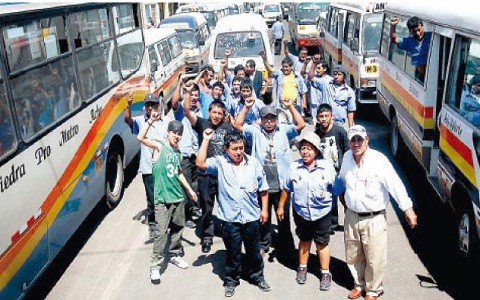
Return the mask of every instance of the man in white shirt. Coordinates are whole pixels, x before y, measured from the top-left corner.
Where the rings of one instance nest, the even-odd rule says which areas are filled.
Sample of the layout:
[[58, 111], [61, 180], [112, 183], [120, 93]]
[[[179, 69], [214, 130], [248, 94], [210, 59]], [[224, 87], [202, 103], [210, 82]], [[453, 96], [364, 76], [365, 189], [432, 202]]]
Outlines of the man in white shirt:
[[387, 255], [387, 235], [386, 208], [390, 199], [389, 194], [395, 199], [400, 209], [404, 211], [406, 220], [412, 229], [417, 225], [417, 217], [413, 209], [413, 204], [402, 182], [389, 161], [382, 153], [368, 147], [369, 139], [365, 128], [360, 125], [353, 125], [347, 132], [350, 149], [344, 155], [339, 175], [344, 184], [346, 189], [344, 194], [346, 207], [344, 225], [346, 260], [355, 282], [355, 288], [349, 293], [348, 298], [353, 299], [359, 298], [366, 290], [366, 300], [376, 300], [383, 292], [383, 284]]

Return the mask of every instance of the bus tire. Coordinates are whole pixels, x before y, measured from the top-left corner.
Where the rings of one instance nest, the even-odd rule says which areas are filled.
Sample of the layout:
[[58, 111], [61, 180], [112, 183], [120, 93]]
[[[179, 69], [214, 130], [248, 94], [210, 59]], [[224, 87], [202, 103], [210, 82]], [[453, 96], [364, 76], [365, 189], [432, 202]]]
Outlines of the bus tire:
[[106, 204], [110, 209], [114, 209], [118, 204], [123, 197], [124, 189], [124, 173], [122, 156], [115, 151], [109, 153], [107, 157], [105, 179], [105, 186]]
[[390, 148], [394, 157], [398, 159], [399, 158], [400, 158], [402, 153], [405, 151], [406, 147], [402, 137], [401, 137], [398, 125], [398, 120], [396, 116], [395, 116], [391, 118], [390, 137]]
[[455, 196], [458, 203], [455, 207], [455, 223], [457, 251], [462, 261], [466, 263], [473, 262], [479, 257], [478, 248], [480, 245], [480, 239], [479, 239], [476, 227], [472, 204], [467, 192], [463, 191]]

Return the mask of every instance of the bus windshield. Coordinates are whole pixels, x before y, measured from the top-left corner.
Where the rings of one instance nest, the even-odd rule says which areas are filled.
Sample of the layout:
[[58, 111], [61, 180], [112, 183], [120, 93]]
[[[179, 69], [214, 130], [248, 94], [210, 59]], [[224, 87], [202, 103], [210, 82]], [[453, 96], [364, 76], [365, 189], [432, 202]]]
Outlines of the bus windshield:
[[379, 51], [382, 28], [383, 14], [369, 14], [365, 16], [363, 26], [363, 53], [370, 52], [377, 52]]
[[199, 46], [197, 39], [193, 30], [189, 29], [190, 30], [177, 30], [178, 35], [183, 49], [191, 49], [198, 48]]
[[328, 3], [302, 3], [298, 5], [297, 15], [296, 18], [299, 22], [299, 24], [306, 25], [316, 25], [320, 12], [324, 11], [328, 8]]
[[259, 52], [265, 49], [264, 42], [260, 32], [255, 31], [247, 32], [237, 32], [223, 33], [218, 35], [216, 41], [214, 57], [217, 59], [223, 58], [226, 49], [231, 49], [232, 54], [229, 56], [233, 58], [238, 57], [245, 57], [258, 56]]

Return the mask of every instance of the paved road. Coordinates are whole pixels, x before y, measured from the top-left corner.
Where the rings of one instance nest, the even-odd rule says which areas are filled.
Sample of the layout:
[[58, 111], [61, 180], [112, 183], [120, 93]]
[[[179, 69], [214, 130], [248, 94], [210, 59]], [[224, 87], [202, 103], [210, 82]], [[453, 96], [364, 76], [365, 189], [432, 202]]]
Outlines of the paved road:
[[[104, 216], [100, 207], [96, 210], [99, 215], [85, 231], [85, 235], [92, 233], [76, 255], [69, 254], [73, 259], [56, 283], [52, 282], [53, 288], [48, 292], [47, 299], [151, 299], [159, 297], [166, 299], [218, 299], [223, 298], [222, 280], [224, 273], [225, 250], [221, 239], [216, 237], [210, 254], [201, 254], [199, 234], [196, 230], [187, 228], [184, 235], [185, 258], [190, 264], [190, 268], [182, 270], [170, 264], [164, 265], [161, 284], [157, 285], [151, 284], [149, 278], [149, 261], [152, 245], [148, 237], [147, 226], [135, 218], [145, 208], [144, 191], [140, 176], [136, 176], [126, 190], [124, 198], [115, 210]], [[348, 270], [344, 261], [343, 232], [337, 232], [331, 239], [331, 271], [333, 275], [333, 282], [331, 290], [327, 292], [319, 292], [318, 261], [313, 246], [310, 259], [308, 279], [306, 285], [298, 285], [295, 281], [296, 261], [279, 262], [274, 258], [265, 256], [265, 277], [272, 287], [271, 293], [263, 293], [257, 288], [243, 280], [237, 289], [234, 297], [244, 299], [252, 299], [260, 297], [267, 299], [283, 299], [325, 297], [332, 299], [345, 299], [353, 284]], [[434, 283], [420, 282], [419, 276], [430, 278], [429, 273], [410, 246], [408, 239], [394, 209], [391, 205], [388, 210], [389, 235], [388, 266], [386, 277], [386, 292], [382, 299], [414, 298], [419, 299], [451, 299], [448, 294], [438, 289]], [[372, 144], [385, 146], [386, 126], [362, 122], [368, 127], [373, 139]], [[304, 131], [311, 130], [313, 126], [309, 126]], [[379, 127], [373, 131], [373, 126]]]

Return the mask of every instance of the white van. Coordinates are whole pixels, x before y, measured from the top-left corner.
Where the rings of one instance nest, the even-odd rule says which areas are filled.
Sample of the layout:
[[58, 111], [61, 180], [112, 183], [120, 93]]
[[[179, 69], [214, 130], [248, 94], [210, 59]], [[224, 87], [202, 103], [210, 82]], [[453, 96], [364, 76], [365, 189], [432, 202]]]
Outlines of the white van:
[[144, 30], [145, 46], [145, 52], [141, 69], [145, 75], [150, 76], [151, 80], [150, 85], [150, 93], [154, 93], [162, 97], [163, 101], [162, 104], [164, 109], [168, 111], [173, 93], [179, 80], [179, 75], [185, 71], [184, 57], [182, 51], [180, 40], [175, 30], [170, 28], [153, 28]]
[[280, 3], [265, 3], [263, 6], [262, 11], [261, 13], [267, 26], [270, 27], [276, 22], [277, 17], [281, 17], [280, 18], [281, 21], [283, 19], [283, 15]]
[[207, 61], [211, 40], [211, 32], [207, 21], [201, 12], [192, 12], [190, 13], [182, 13], [178, 15], [174, 15], [161, 20], [158, 28], [171, 28], [176, 30], [180, 39], [185, 59], [186, 67], [186, 75], [193, 77], [197, 75], [202, 65]]
[[[209, 54], [208, 62], [214, 69], [217, 73], [221, 67], [220, 63], [224, 57], [225, 49], [230, 49], [232, 53], [229, 57], [228, 64], [228, 68], [233, 74], [233, 69], [240, 64], [245, 66], [247, 60], [251, 59], [255, 60], [256, 68], [266, 75], [267, 71], [259, 54], [260, 51], [264, 50], [267, 56], [267, 60], [272, 67], [274, 66], [274, 56], [272, 51], [273, 47], [274, 39], [263, 19], [259, 14], [243, 14], [227, 16], [219, 20], [213, 34], [213, 39]], [[271, 95], [272, 88], [270, 84], [267, 90], [267, 94]]]

